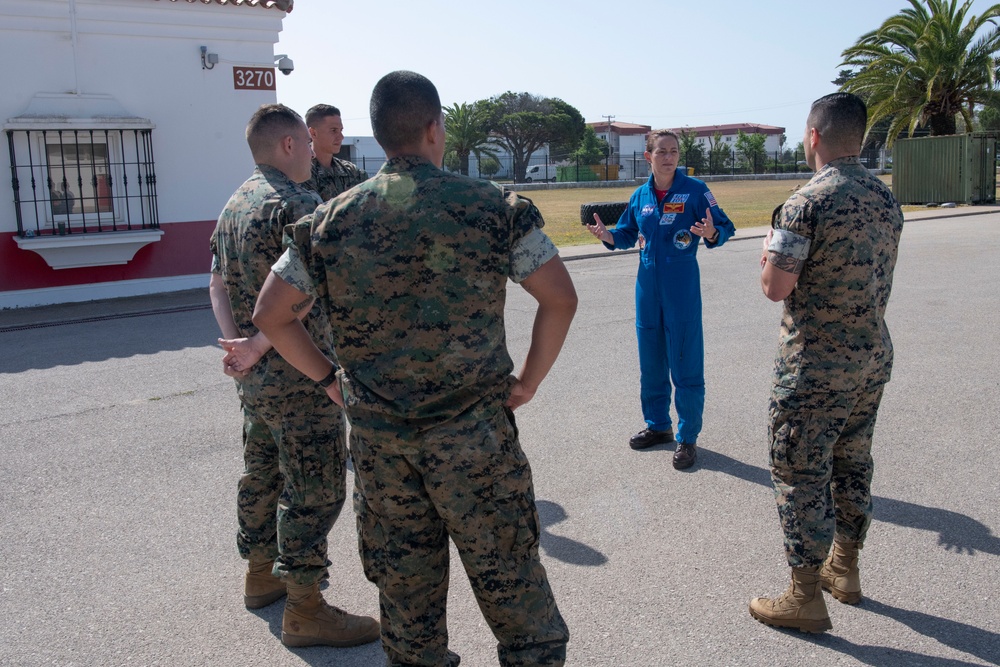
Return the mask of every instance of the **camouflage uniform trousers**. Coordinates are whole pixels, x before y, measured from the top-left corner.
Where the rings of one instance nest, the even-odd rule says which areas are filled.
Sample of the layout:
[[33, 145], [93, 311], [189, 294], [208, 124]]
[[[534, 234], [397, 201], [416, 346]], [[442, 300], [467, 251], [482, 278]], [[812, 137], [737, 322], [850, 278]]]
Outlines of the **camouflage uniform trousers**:
[[389, 425], [371, 413], [348, 407], [351, 424], [351, 453], [356, 475], [354, 502], [358, 520], [359, 546], [366, 576], [379, 587], [383, 645], [390, 667], [459, 665], [459, 657], [447, 649], [446, 607], [449, 581], [449, 535], [455, 544], [480, 607], [498, 642], [498, 659], [503, 666], [564, 665], [569, 632], [558, 609], [538, 554], [540, 527], [528, 461], [520, 446], [513, 415], [497, 401], [482, 401], [458, 418], [422, 432]]
[[290, 390], [286, 384], [262, 381], [259, 376], [239, 384], [244, 416], [243, 443], [245, 468], [238, 485], [238, 524], [237, 547], [242, 558], [249, 560], [275, 560], [274, 574], [297, 584], [313, 583], [327, 577], [327, 538], [346, 500], [346, 469], [345, 426], [343, 413], [318, 386]]
[[771, 473], [788, 564], [793, 567], [815, 567], [821, 565], [829, 553], [834, 538], [863, 543], [871, 520], [872, 506], [870, 487], [873, 471], [871, 448], [877, 414], [884, 387], [880, 384], [850, 392], [817, 392], [803, 393], [777, 386], [773, 387], [769, 408], [771, 449], [770, 453]]

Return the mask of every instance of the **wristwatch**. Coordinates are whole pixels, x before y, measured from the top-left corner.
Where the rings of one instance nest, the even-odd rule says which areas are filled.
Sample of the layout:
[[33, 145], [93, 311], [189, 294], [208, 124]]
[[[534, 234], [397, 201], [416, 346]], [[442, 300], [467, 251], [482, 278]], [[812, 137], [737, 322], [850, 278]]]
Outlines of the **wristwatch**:
[[336, 378], [336, 374], [339, 369], [337, 365], [333, 365], [331, 370], [327, 376], [317, 382], [321, 387], [325, 389], [331, 386], [335, 382]]

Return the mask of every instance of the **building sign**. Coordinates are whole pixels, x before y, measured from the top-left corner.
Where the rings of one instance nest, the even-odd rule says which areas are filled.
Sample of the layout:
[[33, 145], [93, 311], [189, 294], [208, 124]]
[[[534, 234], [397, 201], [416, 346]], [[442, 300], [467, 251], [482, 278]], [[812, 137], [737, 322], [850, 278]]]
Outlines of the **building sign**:
[[275, 70], [271, 67], [237, 67], [233, 67], [234, 81], [234, 89], [239, 90], [276, 90], [275, 81]]

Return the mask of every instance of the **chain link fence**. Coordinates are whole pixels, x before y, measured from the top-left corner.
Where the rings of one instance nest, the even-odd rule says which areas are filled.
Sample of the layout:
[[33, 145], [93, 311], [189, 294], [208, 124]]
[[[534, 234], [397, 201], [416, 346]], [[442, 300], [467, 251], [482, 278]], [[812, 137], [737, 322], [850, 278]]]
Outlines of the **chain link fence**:
[[[547, 154], [531, 158], [523, 169], [523, 173], [518, 173], [517, 166], [511, 156], [483, 157], [469, 156], [467, 175], [507, 183], [618, 181], [631, 182], [648, 178], [651, 172], [642, 152], [635, 152], [630, 154], [613, 154], [596, 163], [589, 163]], [[791, 150], [745, 155], [727, 145], [710, 151], [694, 149], [681, 158], [681, 166], [686, 166], [691, 174], [697, 176], [722, 175], [792, 174], [798, 173], [807, 174], [812, 172], [806, 162], [804, 152]], [[870, 169], [892, 169], [891, 151], [874, 148], [861, 152], [860, 161]], [[354, 160], [355, 164], [371, 176], [378, 171], [386, 159], [361, 156]]]

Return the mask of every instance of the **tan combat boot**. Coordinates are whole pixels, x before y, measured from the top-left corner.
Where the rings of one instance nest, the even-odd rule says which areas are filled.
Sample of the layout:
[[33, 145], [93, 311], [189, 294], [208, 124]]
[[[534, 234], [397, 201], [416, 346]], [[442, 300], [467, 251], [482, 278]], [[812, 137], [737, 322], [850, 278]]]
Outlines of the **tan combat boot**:
[[346, 647], [369, 643], [380, 638], [380, 625], [374, 618], [350, 614], [325, 602], [319, 590], [319, 582], [311, 584], [301, 585], [289, 583], [287, 599], [282, 624], [282, 643], [289, 647], [302, 647], [318, 645], [341, 647]]
[[825, 604], [821, 589], [818, 568], [792, 568], [791, 584], [787, 590], [777, 598], [758, 597], [750, 602], [749, 609], [751, 616], [762, 623], [775, 627], [792, 628], [807, 632], [816, 633], [831, 629], [832, 625]]
[[272, 575], [273, 560], [269, 561], [249, 561], [245, 580], [245, 589], [244, 600], [246, 609], [257, 609], [268, 606], [282, 597], [286, 594], [286, 585], [282, 580]]
[[860, 578], [858, 563], [858, 554], [861, 544], [857, 542], [835, 540], [831, 552], [820, 570], [820, 575], [822, 588], [830, 592], [832, 596], [840, 602], [853, 605], [859, 603], [862, 598]]

